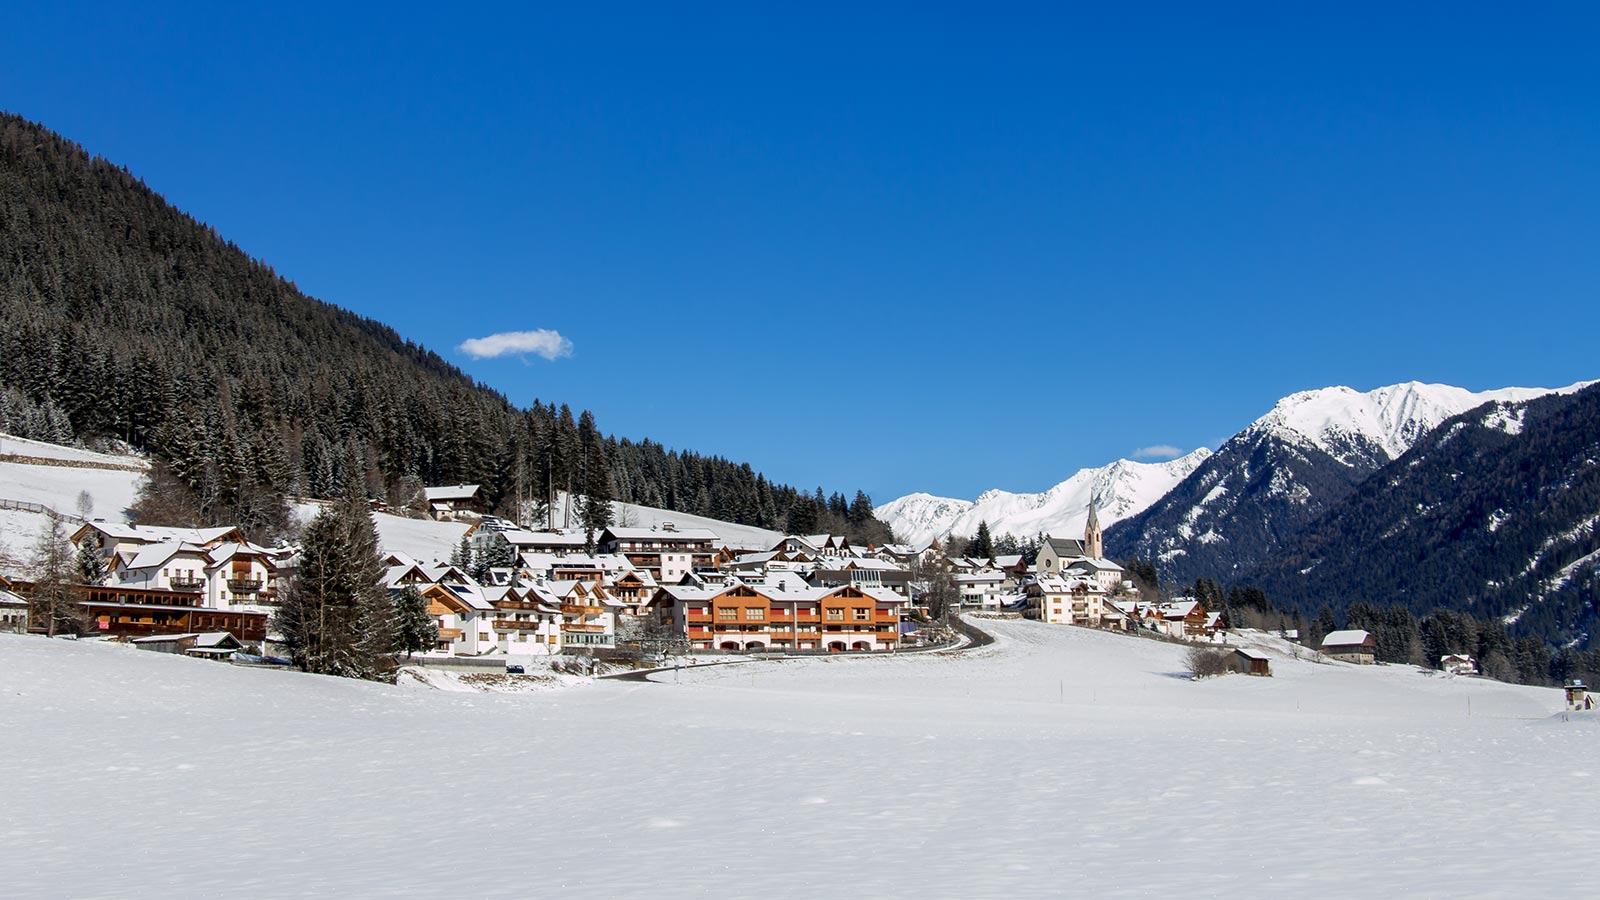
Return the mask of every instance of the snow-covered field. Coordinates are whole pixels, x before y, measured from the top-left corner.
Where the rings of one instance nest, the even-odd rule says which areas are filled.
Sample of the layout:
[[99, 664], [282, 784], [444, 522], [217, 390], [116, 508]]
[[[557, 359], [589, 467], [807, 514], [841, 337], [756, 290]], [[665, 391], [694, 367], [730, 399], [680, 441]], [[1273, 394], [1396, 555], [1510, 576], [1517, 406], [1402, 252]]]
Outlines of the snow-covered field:
[[124, 454], [111, 454], [17, 437], [7, 434], [0, 433], [0, 456], [13, 456], [41, 458], [144, 469], [148, 467], [148, 462], [142, 457]]
[[1179, 676], [1183, 647], [1037, 623], [992, 621], [998, 644], [967, 653], [814, 659], [701, 668], [656, 685], [613, 681], [529, 694], [456, 693], [252, 670], [107, 646], [0, 635], [0, 757], [8, 765], [0, 811], [0, 854], [7, 897], [561, 896], [955, 896], [1581, 897], [1600, 888], [1591, 860], [1600, 836], [1592, 796], [1600, 770], [1600, 730], [1594, 721], [1558, 721], [1559, 692], [1376, 668], [1274, 660], [1275, 677], [1188, 681]]
[[0, 462], [0, 498], [42, 504], [67, 514], [76, 514], [78, 494], [88, 490], [94, 504], [91, 516], [122, 521], [126, 510], [135, 499], [142, 474], [133, 471]]

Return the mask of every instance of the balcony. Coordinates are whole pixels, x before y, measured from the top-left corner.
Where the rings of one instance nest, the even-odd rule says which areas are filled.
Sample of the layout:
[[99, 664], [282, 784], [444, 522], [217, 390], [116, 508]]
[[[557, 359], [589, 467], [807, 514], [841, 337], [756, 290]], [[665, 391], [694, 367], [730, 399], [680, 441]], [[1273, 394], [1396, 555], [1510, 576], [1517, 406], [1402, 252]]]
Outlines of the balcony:
[[493, 619], [493, 627], [498, 631], [531, 631], [536, 630], [543, 624], [538, 621], [531, 621], [500, 619]]
[[225, 583], [232, 594], [253, 594], [258, 592], [264, 587], [264, 580], [256, 578], [228, 578]]
[[170, 589], [180, 591], [196, 591], [203, 590], [206, 584], [203, 578], [188, 576], [175, 576], [169, 579]]
[[598, 606], [578, 604], [567, 604], [565, 603], [561, 605], [561, 613], [564, 615], [577, 616], [597, 616], [602, 614], [607, 610], [602, 606]]
[[598, 624], [564, 624], [560, 627], [563, 633], [605, 634], [605, 626]]

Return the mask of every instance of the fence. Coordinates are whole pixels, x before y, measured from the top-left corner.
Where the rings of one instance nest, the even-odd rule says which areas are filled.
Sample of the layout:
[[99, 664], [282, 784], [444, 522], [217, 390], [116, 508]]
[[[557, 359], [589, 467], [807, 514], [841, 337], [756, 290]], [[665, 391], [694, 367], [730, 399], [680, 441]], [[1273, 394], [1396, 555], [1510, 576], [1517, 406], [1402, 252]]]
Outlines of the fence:
[[0, 498], [0, 510], [14, 510], [46, 514], [54, 513], [63, 519], [81, 523], [86, 520], [79, 515], [68, 513], [62, 513], [42, 504], [25, 501], [21, 501], [4, 498]]

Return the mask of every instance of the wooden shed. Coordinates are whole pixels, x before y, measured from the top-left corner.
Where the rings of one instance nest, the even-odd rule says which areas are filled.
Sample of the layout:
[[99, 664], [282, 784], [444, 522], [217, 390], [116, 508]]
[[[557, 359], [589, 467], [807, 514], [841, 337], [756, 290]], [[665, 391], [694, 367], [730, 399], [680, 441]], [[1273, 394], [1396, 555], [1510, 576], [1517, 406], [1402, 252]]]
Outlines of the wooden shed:
[[1270, 661], [1268, 656], [1258, 651], [1244, 648], [1237, 648], [1234, 652], [1231, 661], [1235, 671], [1244, 674], [1258, 676], [1271, 676]]

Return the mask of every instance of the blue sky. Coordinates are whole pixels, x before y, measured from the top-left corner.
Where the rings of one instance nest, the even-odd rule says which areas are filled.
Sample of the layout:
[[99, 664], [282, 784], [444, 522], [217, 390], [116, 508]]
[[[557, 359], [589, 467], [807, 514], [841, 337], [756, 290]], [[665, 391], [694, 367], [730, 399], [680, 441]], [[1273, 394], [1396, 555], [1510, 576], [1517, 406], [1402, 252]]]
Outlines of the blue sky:
[[[1159, 8], [1117, 13], [1002, 4], [873, 6], [808, 4], [776, 9], [565, 4], [552, 10], [294, 6], [254, 9], [11, 4], [0, 38], [0, 106], [40, 121], [115, 161], [316, 296], [382, 319], [524, 404], [535, 396], [593, 409], [607, 430], [747, 460], [777, 479], [891, 498], [912, 489], [969, 497], [990, 486], [1031, 491], [1145, 446], [1215, 444], [1293, 390], [1343, 383], [1364, 389], [1411, 378], [1467, 385], [1560, 384], [1599, 376], [1600, 91], [1593, 67], [1599, 15], [1592, 4], [1491, 5]], [[470, 338], [536, 329], [558, 332], [571, 353], [474, 359], [458, 348]]]

